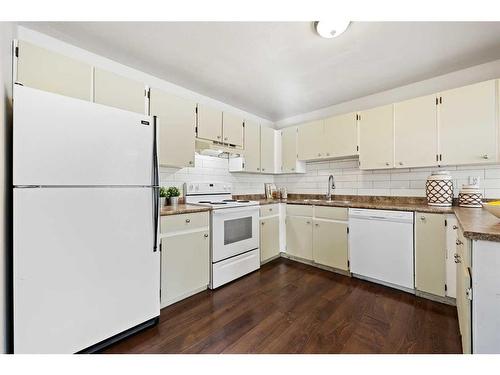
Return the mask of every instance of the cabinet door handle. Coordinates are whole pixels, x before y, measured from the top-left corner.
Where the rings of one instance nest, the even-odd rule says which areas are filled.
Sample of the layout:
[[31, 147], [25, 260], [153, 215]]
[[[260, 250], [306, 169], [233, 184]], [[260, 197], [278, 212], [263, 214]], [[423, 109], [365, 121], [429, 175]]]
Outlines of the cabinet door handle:
[[186, 223], [190, 223], [190, 219], [189, 218], [185, 220]]
[[257, 168], [257, 171], [261, 170], [259, 169], [261, 168]]
[[310, 224], [310, 221], [306, 221], [306, 224]]
[[399, 162], [399, 165], [402, 166], [403, 164], [403, 162]]
[[207, 238], [208, 238], [208, 234], [204, 234], [204, 237]]
[[463, 242], [462, 241], [457, 239], [456, 241], [456, 245], [458, 245], [458, 246], [463, 244]]
[[262, 171], [265, 171], [265, 168], [262, 168]]
[[228, 137], [225, 137], [224, 140], [227, 141], [228, 139]]
[[483, 157], [481, 158], [485, 159], [489, 159], [489, 155], [487, 154], [485, 154], [481, 156]]
[[391, 164], [388, 162], [386, 162], [385, 165], [388, 166]]
[[455, 230], [459, 228], [458, 227], [457, 225], [453, 225], [453, 227], [451, 227]]
[[265, 222], [261, 222], [261, 225], [264, 226]]
[[190, 160], [189, 163], [189, 165], [192, 165], [193, 163], [194, 162]]
[[319, 223], [316, 223], [315, 226], [318, 227], [319, 227]]
[[425, 221], [426, 220], [425, 216], [421, 216], [420, 219], [421, 221]]
[[218, 136], [215, 138], [219, 139], [222, 137], [220, 136]]

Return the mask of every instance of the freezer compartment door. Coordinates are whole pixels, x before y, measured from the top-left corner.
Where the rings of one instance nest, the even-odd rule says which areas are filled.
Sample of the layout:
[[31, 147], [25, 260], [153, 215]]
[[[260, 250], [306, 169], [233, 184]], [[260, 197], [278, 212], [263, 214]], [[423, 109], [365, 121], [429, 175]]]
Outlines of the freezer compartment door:
[[26, 87], [14, 85], [13, 169], [13, 181], [15, 185], [152, 185], [153, 178], [155, 137], [153, 119], [147, 116], [73, 98], [63, 96]]
[[14, 190], [14, 353], [74, 353], [124, 331], [159, 315], [160, 277], [160, 263], [159, 252], [154, 252], [154, 226], [151, 188], [27, 188]]

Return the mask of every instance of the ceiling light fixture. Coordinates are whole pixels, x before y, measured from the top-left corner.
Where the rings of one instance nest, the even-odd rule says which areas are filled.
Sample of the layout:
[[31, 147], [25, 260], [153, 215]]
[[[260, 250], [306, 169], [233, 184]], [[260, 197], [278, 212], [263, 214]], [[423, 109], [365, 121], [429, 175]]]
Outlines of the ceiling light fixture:
[[336, 20], [338, 21], [318, 21], [314, 22], [314, 27], [316, 31], [321, 37], [326, 38], [332, 38], [337, 37], [341, 34], [349, 27], [350, 21], [340, 20], [342, 21]]

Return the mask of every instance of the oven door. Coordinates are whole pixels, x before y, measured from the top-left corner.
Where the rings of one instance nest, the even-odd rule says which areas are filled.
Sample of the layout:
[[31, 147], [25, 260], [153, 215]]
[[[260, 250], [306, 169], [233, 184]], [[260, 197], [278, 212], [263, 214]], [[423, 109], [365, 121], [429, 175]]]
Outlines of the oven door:
[[259, 206], [242, 207], [213, 210], [212, 217], [212, 262], [214, 263], [234, 256], [258, 248], [259, 246]]

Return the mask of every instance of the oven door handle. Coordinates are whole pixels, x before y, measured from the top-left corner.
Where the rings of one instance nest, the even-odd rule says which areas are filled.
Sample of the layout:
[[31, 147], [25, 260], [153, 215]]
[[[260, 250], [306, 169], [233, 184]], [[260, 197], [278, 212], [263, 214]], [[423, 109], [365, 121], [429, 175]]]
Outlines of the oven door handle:
[[212, 214], [215, 216], [221, 216], [231, 214], [231, 215], [237, 213], [245, 212], [251, 214], [258, 212], [256, 213], [258, 213], [260, 209], [259, 206], [248, 206], [244, 207], [233, 207], [229, 208], [219, 209], [212, 210]]

